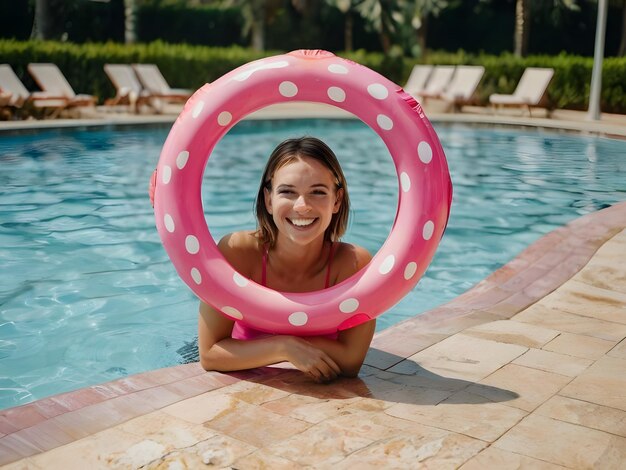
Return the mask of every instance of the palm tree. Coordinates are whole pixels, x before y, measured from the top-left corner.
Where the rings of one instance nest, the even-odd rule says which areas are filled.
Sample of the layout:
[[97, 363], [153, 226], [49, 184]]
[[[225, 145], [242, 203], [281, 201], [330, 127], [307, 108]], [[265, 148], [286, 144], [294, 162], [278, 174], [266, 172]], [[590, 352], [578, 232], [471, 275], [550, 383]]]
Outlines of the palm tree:
[[531, 0], [516, 0], [515, 21], [514, 44], [514, 54], [519, 57], [527, 55], [530, 31], [530, 16], [532, 7], [538, 7], [551, 8], [556, 11], [564, 9], [575, 10], [580, 9], [576, 0], [552, 0], [552, 6], [546, 6], [544, 2], [536, 2], [531, 4]]
[[353, 51], [353, 14], [356, 13], [356, 7], [362, 0], [326, 0], [327, 4], [338, 9], [343, 13], [345, 18], [344, 27], [344, 51]]
[[124, 35], [126, 44], [132, 44], [136, 42], [136, 18], [137, 0], [124, 0], [124, 17], [125, 21], [124, 26]]
[[243, 36], [251, 35], [251, 45], [254, 50], [263, 51], [265, 47], [265, 24], [266, 0], [226, 0], [225, 5], [232, 7], [236, 7], [240, 9], [244, 22], [242, 32]]
[[363, 0], [326, 0], [326, 3], [340, 10], [345, 15], [344, 32], [344, 51], [352, 51], [354, 46], [353, 41], [353, 25], [354, 13], [358, 14], [357, 7]]
[[63, 19], [65, 15], [67, 4], [64, 0], [35, 0], [35, 10], [33, 26], [30, 38], [44, 40], [61, 39], [63, 32]]
[[426, 43], [428, 27], [428, 19], [432, 16], [436, 17], [452, 3], [447, 0], [404, 0], [399, 3], [404, 13], [406, 19], [405, 23], [410, 25], [412, 29], [416, 32], [417, 38], [417, 42], [421, 54], [425, 54], [427, 49]]
[[[243, 36], [251, 35], [251, 45], [254, 50], [261, 51], [265, 50], [265, 26], [267, 19], [273, 17], [276, 13], [283, 5], [282, 0], [226, 0], [225, 5], [239, 8], [243, 17], [244, 21], [242, 32]], [[292, 0], [292, 3], [296, 9], [305, 9], [309, 3], [305, 0]]]
[[364, 0], [356, 6], [356, 10], [362, 18], [368, 21], [371, 26], [379, 35], [384, 53], [389, 53], [392, 45], [392, 35], [396, 32], [398, 23], [402, 21], [402, 14], [399, 7], [399, 2], [391, 0]]
[[516, 0], [515, 17], [514, 44], [514, 55], [521, 57], [527, 55], [529, 38], [529, 28], [530, 0]]

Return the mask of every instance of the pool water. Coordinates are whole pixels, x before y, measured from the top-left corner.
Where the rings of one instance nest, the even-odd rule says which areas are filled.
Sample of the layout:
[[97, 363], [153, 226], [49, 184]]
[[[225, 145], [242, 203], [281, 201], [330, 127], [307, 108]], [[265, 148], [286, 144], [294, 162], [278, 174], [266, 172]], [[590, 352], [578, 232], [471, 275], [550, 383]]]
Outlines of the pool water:
[[[198, 301], [178, 277], [160, 243], [147, 194], [147, 184], [167, 134], [166, 128], [143, 130], [49, 131], [36, 134], [0, 136], [0, 408], [23, 404], [42, 397], [194, 359]], [[380, 330], [452, 299], [507, 262], [543, 234], [579, 216], [626, 199], [626, 141], [526, 130], [474, 128], [457, 125], [435, 126], [447, 154], [455, 191], [449, 226], [430, 268], [415, 289], [377, 321]], [[352, 120], [248, 121], [237, 125], [216, 147], [203, 181], [203, 198], [207, 222], [215, 239], [231, 231], [254, 227], [253, 202], [263, 165], [274, 146], [285, 138], [306, 134], [321, 137], [336, 151], [346, 174], [353, 206], [351, 226], [345, 240], [363, 245], [374, 254], [387, 237], [395, 215], [398, 186], [394, 165], [381, 139], [364, 124]]]

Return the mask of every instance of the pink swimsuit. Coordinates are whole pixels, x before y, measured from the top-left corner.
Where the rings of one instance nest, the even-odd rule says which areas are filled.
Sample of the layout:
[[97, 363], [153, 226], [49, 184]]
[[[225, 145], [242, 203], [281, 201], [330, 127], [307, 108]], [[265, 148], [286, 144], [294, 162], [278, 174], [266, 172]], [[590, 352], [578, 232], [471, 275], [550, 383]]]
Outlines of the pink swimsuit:
[[[235, 321], [231, 336], [234, 339], [247, 340], [257, 339], [270, 336], [273, 335], [247, 326], [240, 322]], [[335, 248], [333, 243], [331, 242], [324, 289], [330, 287], [330, 275], [332, 262]], [[268, 251], [269, 247], [266, 247], [263, 254], [262, 261], [262, 267], [261, 284], [266, 287], [266, 278]], [[337, 339], [337, 333], [326, 335], [324, 336], [333, 339]]]

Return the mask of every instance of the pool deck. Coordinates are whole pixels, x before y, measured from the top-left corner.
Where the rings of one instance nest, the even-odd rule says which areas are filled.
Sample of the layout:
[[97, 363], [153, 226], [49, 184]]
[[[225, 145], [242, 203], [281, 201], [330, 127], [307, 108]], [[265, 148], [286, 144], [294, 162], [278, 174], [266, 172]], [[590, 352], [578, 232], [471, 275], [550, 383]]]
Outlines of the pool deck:
[[[451, 302], [376, 334], [359, 378], [339, 380], [327, 385], [316, 384], [286, 365], [230, 374], [206, 373], [196, 363], [153, 371], [43, 399], [23, 406], [0, 411], [0, 463], [14, 469], [153, 468], [356, 468], [601, 468], [622, 468], [626, 457], [626, 201], [580, 218], [544, 236], [506, 265]], [[609, 124], [603, 135], [617, 135]], [[592, 125], [579, 118], [578, 126]], [[626, 121], [614, 125], [626, 130]]]

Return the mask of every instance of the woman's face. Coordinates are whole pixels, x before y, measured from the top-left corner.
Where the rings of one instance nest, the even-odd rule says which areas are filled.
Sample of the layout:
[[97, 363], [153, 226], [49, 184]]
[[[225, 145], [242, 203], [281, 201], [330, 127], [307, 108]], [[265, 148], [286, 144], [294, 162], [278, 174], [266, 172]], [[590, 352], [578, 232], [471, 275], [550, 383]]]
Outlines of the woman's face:
[[286, 237], [293, 242], [303, 245], [310, 243], [323, 236], [331, 221], [333, 214], [337, 213], [341, 204], [342, 189], [336, 189], [335, 179], [331, 171], [317, 160], [307, 157], [302, 157], [280, 168], [274, 173], [271, 183], [271, 190], [265, 189], [265, 202], [267, 210], [272, 216], [278, 230], [278, 238]]

